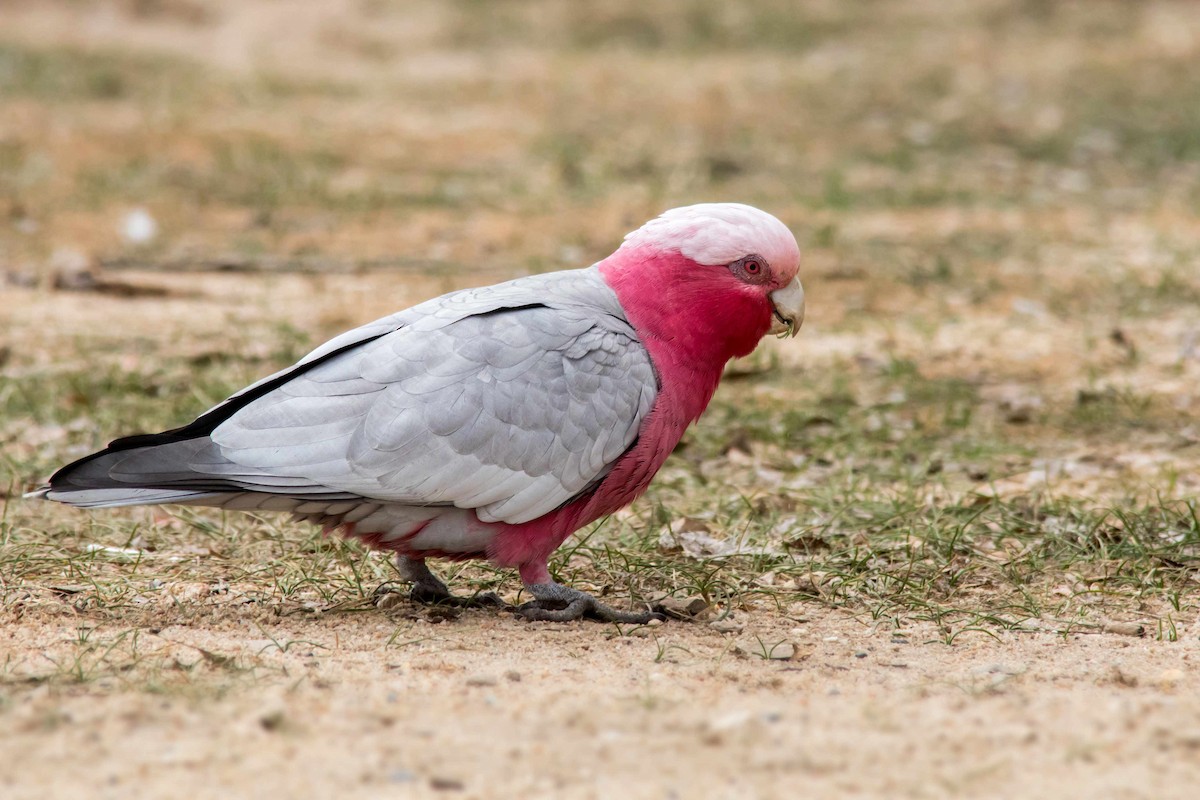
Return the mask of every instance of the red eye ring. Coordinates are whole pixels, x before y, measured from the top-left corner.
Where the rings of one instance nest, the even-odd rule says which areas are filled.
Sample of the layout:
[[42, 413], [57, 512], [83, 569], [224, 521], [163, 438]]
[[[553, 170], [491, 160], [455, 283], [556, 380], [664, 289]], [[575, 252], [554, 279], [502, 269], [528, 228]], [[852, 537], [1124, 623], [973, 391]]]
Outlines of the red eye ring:
[[768, 264], [762, 256], [755, 254], [750, 254], [728, 264], [728, 268], [737, 278], [743, 282], [756, 285], [766, 283], [770, 274]]

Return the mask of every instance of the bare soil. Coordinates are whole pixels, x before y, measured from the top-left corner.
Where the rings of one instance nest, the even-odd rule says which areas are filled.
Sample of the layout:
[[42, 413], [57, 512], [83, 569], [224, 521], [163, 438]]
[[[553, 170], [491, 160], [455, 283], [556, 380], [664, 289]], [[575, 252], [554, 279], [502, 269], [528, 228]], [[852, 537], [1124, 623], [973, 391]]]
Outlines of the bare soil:
[[[478, 611], [442, 624], [417, 623], [397, 647], [395, 622], [376, 613], [259, 621], [213, 609], [212, 616], [145, 635], [147, 648], [168, 653], [209, 688], [193, 696], [144, 692], [117, 679], [99, 687], [23, 691], [3, 713], [1, 784], [7, 797], [211, 797], [281, 795], [308, 797], [755, 797], [1020, 797], [1191, 798], [1200, 779], [1196, 642], [1164, 643], [1113, 634], [1059, 636], [1042, 632], [970, 637], [946, 647], [927, 630], [883, 631], [841, 615], [819, 612], [801, 621], [748, 614], [745, 636], [724, 635], [695, 624], [669, 623], [642, 636], [615, 637], [602, 625], [527, 624]], [[3, 648], [16, 654], [42, 650], [76, 636], [77, 619], [69, 617], [4, 626]], [[794, 660], [772, 661], [731, 653], [733, 638], [794, 641]], [[254, 659], [254, 675], [231, 675], [196, 649]], [[235, 686], [225, 694], [210, 687], [227, 681]], [[282, 654], [275, 643], [295, 643]]]

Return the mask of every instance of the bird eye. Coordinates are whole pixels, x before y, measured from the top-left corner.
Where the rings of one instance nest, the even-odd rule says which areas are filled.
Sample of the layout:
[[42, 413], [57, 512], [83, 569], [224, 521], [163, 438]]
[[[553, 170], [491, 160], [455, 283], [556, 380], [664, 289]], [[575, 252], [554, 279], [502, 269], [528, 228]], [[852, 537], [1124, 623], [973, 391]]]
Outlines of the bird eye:
[[763, 285], [769, 283], [771, 278], [769, 266], [763, 257], [756, 254], [750, 254], [728, 264], [728, 269], [736, 278], [744, 283], [755, 285]]

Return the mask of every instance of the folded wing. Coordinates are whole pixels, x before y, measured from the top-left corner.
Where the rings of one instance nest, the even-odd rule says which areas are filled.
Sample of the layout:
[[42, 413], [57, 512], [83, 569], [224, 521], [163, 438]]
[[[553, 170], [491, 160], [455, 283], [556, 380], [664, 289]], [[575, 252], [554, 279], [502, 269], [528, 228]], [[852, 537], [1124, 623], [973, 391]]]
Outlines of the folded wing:
[[474, 509], [483, 521], [524, 522], [550, 512], [595, 483], [632, 443], [657, 394], [655, 376], [646, 352], [631, 332], [577, 312], [534, 306], [470, 316], [430, 332], [405, 327], [321, 364], [243, 407], [210, 435], [223, 462], [197, 466], [214, 475], [244, 476], [258, 474], [294, 479], [372, 499], [411, 505], [445, 504]]

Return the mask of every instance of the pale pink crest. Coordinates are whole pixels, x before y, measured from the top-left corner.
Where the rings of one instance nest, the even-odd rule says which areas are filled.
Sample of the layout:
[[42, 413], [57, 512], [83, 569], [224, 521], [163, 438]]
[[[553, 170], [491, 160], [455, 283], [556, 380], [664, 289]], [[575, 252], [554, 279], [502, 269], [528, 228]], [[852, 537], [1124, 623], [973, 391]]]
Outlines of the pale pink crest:
[[651, 247], [666, 251], [676, 251], [696, 263], [715, 266], [730, 263], [750, 254], [756, 254], [764, 257], [781, 279], [786, 281], [794, 277], [799, 266], [800, 252], [792, 232], [773, 215], [748, 205], [736, 203], [707, 203], [676, 208], [668, 211], [627, 235], [621, 248]]

